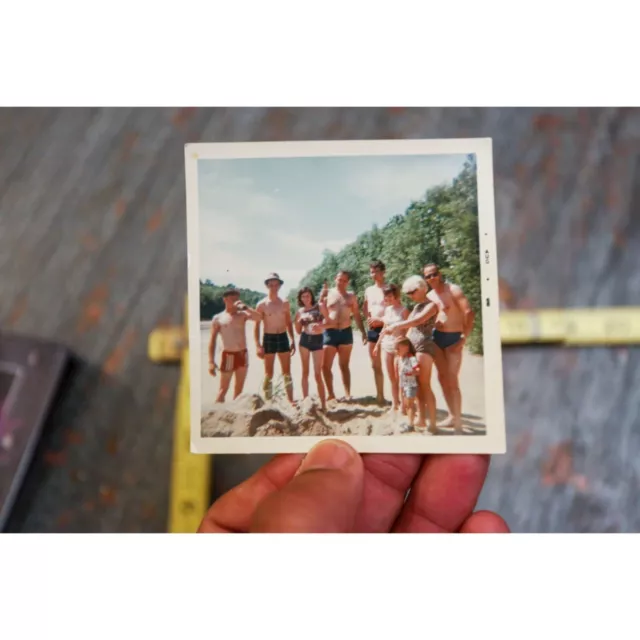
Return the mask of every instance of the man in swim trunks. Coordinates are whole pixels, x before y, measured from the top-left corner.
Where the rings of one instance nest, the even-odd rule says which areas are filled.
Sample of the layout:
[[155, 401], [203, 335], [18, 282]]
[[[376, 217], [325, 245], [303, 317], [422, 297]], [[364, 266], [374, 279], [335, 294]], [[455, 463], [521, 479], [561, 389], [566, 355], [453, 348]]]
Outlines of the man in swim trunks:
[[209, 373], [215, 377], [218, 368], [215, 362], [216, 341], [219, 334], [221, 338], [223, 347], [220, 366], [220, 386], [216, 401], [218, 403], [224, 402], [232, 378], [235, 373], [234, 392], [234, 400], [241, 394], [246, 379], [248, 363], [248, 354], [246, 340], [246, 321], [251, 320], [257, 321], [261, 318], [255, 311], [240, 301], [240, 293], [234, 289], [228, 289], [223, 293], [224, 311], [214, 316], [212, 320], [209, 347]]
[[[291, 374], [291, 357], [296, 350], [293, 326], [289, 302], [280, 298], [278, 294], [283, 282], [277, 273], [270, 273], [265, 280], [265, 285], [268, 290], [268, 295], [255, 307], [261, 319], [255, 325], [254, 334], [258, 357], [264, 359], [265, 375], [263, 383], [263, 391], [267, 400], [271, 400], [273, 393], [273, 382], [275, 358], [277, 354], [282, 372], [286, 394], [289, 401], [293, 405], [293, 386]], [[264, 323], [264, 333], [261, 342], [260, 335], [260, 324]]]
[[384, 291], [386, 265], [378, 259], [370, 263], [370, 276], [375, 283], [366, 288], [364, 296], [363, 314], [367, 325], [367, 336], [370, 358], [374, 374], [378, 404], [384, 405], [384, 379], [382, 367], [381, 350], [374, 350], [384, 325], [383, 318], [385, 308]]
[[473, 328], [475, 315], [467, 299], [459, 286], [446, 283], [436, 264], [428, 264], [424, 267], [423, 275], [430, 288], [428, 298], [438, 306], [439, 312], [433, 337], [437, 349], [434, 358], [440, 383], [450, 414], [447, 420], [440, 426], [453, 426], [456, 432], [462, 432], [461, 413], [461, 395], [459, 380], [464, 345]]
[[323, 364], [323, 374], [328, 394], [327, 400], [335, 400], [333, 381], [332, 366], [337, 353], [344, 387], [346, 400], [351, 399], [351, 381], [349, 365], [353, 343], [353, 332], [351, 326], [351, 320], [353, 316], [362, 335], [363, 344], [367, 344], [367, 336], [355, 293], [346, 290], [350, 280], [350, 274], [342, 269], [335, 277], [335, 288], [328, 290], [326, 282], [322, 290], [320, 298], [320, 307], [325, 315], [329, 326], [325, 330], [323, 336], [324, 353]]

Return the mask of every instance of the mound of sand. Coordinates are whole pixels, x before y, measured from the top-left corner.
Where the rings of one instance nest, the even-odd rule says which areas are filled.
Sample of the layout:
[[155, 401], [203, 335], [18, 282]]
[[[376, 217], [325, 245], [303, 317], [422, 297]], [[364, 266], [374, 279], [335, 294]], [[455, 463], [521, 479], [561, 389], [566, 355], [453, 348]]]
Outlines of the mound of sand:
[[406, 417], [394, 414], [388, 407], [380, 407], [371, 398], [357, 398], [347, 402], [331, 402], [325, 412], [322, 411], [317, 398], [308, 397], [292, 406], [284, 399], [278, 398], [266, 403], [259, 395], [243, 395], [234, 401], [214, 406], [201, 420], [201, 432], [203, 437], [304, 436], [359, 435], [390, 435], [414, 431], [408, 427]]

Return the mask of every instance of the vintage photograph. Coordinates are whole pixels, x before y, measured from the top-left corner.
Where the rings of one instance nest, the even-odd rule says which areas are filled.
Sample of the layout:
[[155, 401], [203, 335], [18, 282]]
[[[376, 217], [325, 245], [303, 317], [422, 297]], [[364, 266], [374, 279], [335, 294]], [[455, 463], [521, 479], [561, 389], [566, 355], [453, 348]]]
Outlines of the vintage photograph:
[[503, 453], [505, 444], [493, 190], [491, 140], [462, 140], [225, 144], [193, 144], [186, 147], [189, 260], [189, 300], [192, 448], [195, 452], [260, 452], [305, 451], [319, 439], [336, 436], [345, 439], [362, 451], [474, 452]]

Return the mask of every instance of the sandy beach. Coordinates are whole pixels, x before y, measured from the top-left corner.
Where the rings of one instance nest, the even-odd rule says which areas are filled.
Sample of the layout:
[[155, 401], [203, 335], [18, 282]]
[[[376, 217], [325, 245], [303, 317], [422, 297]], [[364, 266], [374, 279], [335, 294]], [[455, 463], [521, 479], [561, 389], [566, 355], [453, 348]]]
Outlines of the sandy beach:
[[[291, 408], [282, 392], [267, 404], [261, 396], [261, 387], [264, 374], [263, 363], [255, 354], [252, 340], [248, 341], [250, 362], [243, 395], [233, 402], [230, 390], [227, 402], [221, 405], [214, 402], [220, 379], [208, 374], [208, 354], [209, 323], [201, 323], [202, 437], [230, 437], [315, 435], [320, 436], [343, 435], [401, 435], [407, 433], [416, 434], [408, 425], [405, 417], [375, 403], [375, 386], [367, 348], [361, 341], [359, 333], [354, 331], [354, 345], [351, 358], [352, 398], [350, 402], [337, 402], [330, 405], [325, 413], [321, 412], [315, 389], [315, 380], [310, 376], [310, 397], [303, 401], [300, 388], [301, 362], [298, 352], [292, 357], [292, 373], [296, 406]], [[465, 352], [460, 379], [462, 393], [463, 435], [483, 435], [486, 431], [484, 405], [484, 377], [482, 357]], [[432, 388], [436, 397], [439, 422], [447, 416], [446, 406], [434, 367], [432, 378]], [[334, 384], [337, 397], [345, 394], [337, 362], [334, 366]], [[274, 389], [283, 388], [277, 360]], [[385, 397], [390, 401], [390, 384], [385, 376]], [[453, 429], [441, 428], [438, 435], [453, 435]], [[247, 337], [252, 329], [252, 323], [248, 323]]]

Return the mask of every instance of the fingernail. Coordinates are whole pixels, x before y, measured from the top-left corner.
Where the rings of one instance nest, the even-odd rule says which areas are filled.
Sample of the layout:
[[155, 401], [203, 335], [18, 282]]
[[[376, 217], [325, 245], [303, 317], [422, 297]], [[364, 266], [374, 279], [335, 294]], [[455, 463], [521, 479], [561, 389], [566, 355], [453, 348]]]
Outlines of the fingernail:
[[296, 474], [296, 475], [311, 470], [326, 469], [343, 469], [350, 465], [357, 455], [357, 452], [349, 445], [339, 440], [328, 440], [316, 444], [307, 454], [303, 460]]

